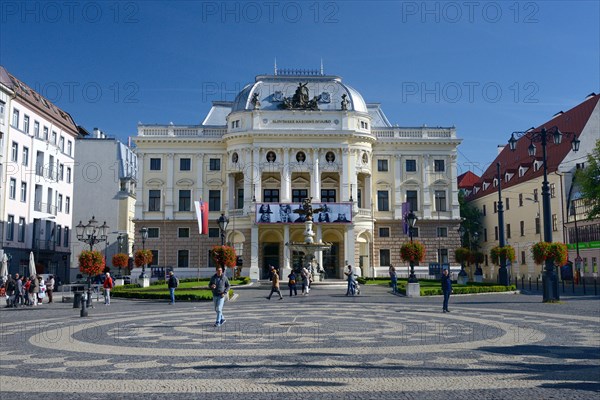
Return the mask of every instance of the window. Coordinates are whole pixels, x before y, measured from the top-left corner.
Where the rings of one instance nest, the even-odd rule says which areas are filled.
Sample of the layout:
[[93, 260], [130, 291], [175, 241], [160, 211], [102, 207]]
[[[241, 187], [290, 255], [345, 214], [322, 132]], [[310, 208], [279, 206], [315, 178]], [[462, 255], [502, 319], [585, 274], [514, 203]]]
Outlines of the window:
[[489, 265], [488, 262], [488, 256], [489, 255], [485, 254], [485, 265], [488, 266]]
[[524, 222], [525, 221], [520, 221], [520, 236], [524, 236], [525, 231]]
[[536, 217], [535, 220], [535, 233], [538, 234], [540, 233], [540, 228], [541, 230], [540, 223], [540, 217]]
[[407, 190], [406, 195], [406, 202], [409, 203], [410, 211], [418, 211], [418, 206], [417, 191], [415, 190]]
[[221, 170], [220, 163], [221, 160], [220, 159], [216, 159], [213, 158], [209, 159], [209, 170], [212, 171], [219, 171]]
[[523, 205], [523, 194], [519, 194], [519, 207], [522, 207]]
[[34, 134], [36, 138], [40, 138], [40, 125], [38, 121], [34, 121]]
[[18, 143], [16, 142], [12, 142], [11, 161], [15, 162], [15, 164], [18, 160]]
[[494, 227], [495, 235], [495, 240], [498, 240], [499, 237], [498, 226], [496, 226]]
[[21, 189], [20, 198], [21, 202], [26, 202], [27, 192], [27, 183], [25, 182], [21, 182]]
[[68, 214], [70, 213], [70, 198], [68, 195], [65, 199], [65, 213]]
[[221, 209], [221, 194], [220, 190], [209, 190], [209, 211], [220, 211]]
[[507, 212], [510, 208], [510, 205], [509, 198], [506, 198], [505, 201], [505, 209]]
[[155, 227], [150, 227], [152, 228], [147, 228], [148, 236], [148, 238], [159, 238], [159, 228]]
[[59, 147], [60, 151], [64, 153], [65, 147], [65, 139], [62, 135], [59, 140]]
[[56, 145], [57, 143], [57, 133], [56, 131], [52, 131], [52, 143]]
[[65, 227], [64, 230], [64, 243], [63, 247], [70, 247], [69, 244], [69, 227]]
[[487, 234], [487, 230], [485, 227], [483, 231], [484, 235], [484, 242], [487, 242], [488, 241]]
[[179, 190], [179, 211], [190, 211], [191, 207], [191, 190]]
[[552, 217], [552, 227], [553, 231], [557, 231], [558, 230], [557, 215], [558, 214], [553, 214]]
[[181, 158], [180, 161], [180, 171], [190, 171], [191, 169], [191, 159], [189, 158]]
[[525, 251], [521, 251], [521, 264], [526, 264], [526, 255]]
[[304, 199], [308, 197], [308, 193], [307, 189], [293, 189], [292, 192], [292, 202], [297, 203], [301, 203]]
[[19, 110], [15, 109], [13, 109], [12, 123], [10, 124], [14, 127], [18, 129], [19, 127]]
[[0, 120], [1, 122], [4, 118], [5, 108], [5, 102], [0, 100]]
[[60, 246], [62, 237], [62, 227], [59, 225], [57, 225], [56, 228], [56, 232], [54, 240], [55, 240], [55, 244], [58, 246]]
[[482, 208], [482, 215], [485, 216], [486, 216], [486, 205], [483, 205]]
[[497, 208], [497, 203], [495, 200], [493, 204], [494, 213], [497, 213], [498, 209]]
[[390, 264], [390, 250], [388, 249], [380, 249], [379, 253], [380, 261], [379, 265], [382, 266], [389, 266]]
[[16, 197], [16, 179], [14, 178], [10, 178], [9, 191], [9, 198], [11, 199], [15, 199]]
[[58, 212], [62, 212], [62, 207], [63, 195], [61, 194], [58, 195], [57, 204], [57, 210]]
[[25, 243], [25, 230], [26, 226], [25, 222], [25, 218], [21, 217], [19, 218], [18, 233], [18, 241], [23, 243], [24, 241]]
[[178, 250], [178, 265], [177, 263], [178, 268], [188, 268], [189, 266], [189, 250]]
[[386, 159], [378, 159], [377, 161], [378, 171], [381, 172], [387, 172], [388, 170], [388, 160]]
[[181, 238], [189, 238], [190, 236], [190, 229], [188, 228], [178, 228], [178, 237]]
[[216, 238], [220, 237], [220, 229], [218, 228], [209, 228], [209, 238]]
[[160, 211], [160, 205], [161, 190], [149, 190], [149, 204], [148, 211]]
[[445, 170], [445, 164], [444, 160], [434, 160], [434, 171], [437, 172], [444, 172]]
[[150, 170], [153, 171], [160, 171], [161, 169], [161, 159], [159, 158], [151, 158], [150, 161]]
[[389, 211], [389, 195], [388, 191], [378, 191], [377, 194], [378, 207], [378, 211]]
[[49, 128], [45, 126], [44, 125], [43, 131], [44, 135], [43, 136], [43, 140], [46, 140], [47, 141], [49, 137]]
[[15, 240], [14, 239], [14, 216], [12, 215], [8, 215], [7, 224], [6, 240], [9, 241]]
[[276, 203], [274, 202], [279, 202], [279, 189], [264, 189], [263, 192], [263, 201], [268, 203], [271, 202]]
[[533, 198], [534, 202], [537, 202], [538, 200], [538, 189], [534, 189], [533, 194]]
[[363, 208], [362, 195], [362, 191], [361, 189], [357, 189], [357, 205], [359, 208]]
[[556, 192], [555, 194], [556, 188], [554, 183], [551, 183], [550, 186], [550, 195], [553, 199], [556, 195]]
[[152, 254], [152, 260], [150, 264], [148, 265], [154, 266], [158, 265], [159, 255], [159, 251], [157, 250], [151, 250]]
[[448, 235], [447, 227], [438, 227], [437, 230], [437, 237], [447, 237]]
[[66, 177], [67, 179], [66, 178], [67, 183], [71, 183], [71, 168], [69, 167], [67, 167], [67, 172]]
[[321, 201], [324, 202], [336, 202], [336, 190], [334, 189], [322, 189], [321, 192]]
[[244, 189], [242, 188], [238, 188], [237, 195], [237, 200], [236, 198], [237, 204], [236, 208], [239, 209], [243, 209], [244, 205]]
[[67, 141], [67, 153], [70, 157], [72, 154], [72, 143], [69, 139], [69, 141]]
[[435, 193], [435, 203], [436, 211], [445, 211], [447, 210], [446, 203], [446, 192], [442, 190], [436, 190]]
[[510, 224], [506, 224], [506, 237], [507, 239], [511, 238], [511, 226]]
[[24, 126], [23, 131], [28, 134], [29, 133], [30, 117], [28, 115], [24, 115]]
[[443, 264], [449, 264], [448, 251], [448, 249], [444, 248], [442, 249], [440, 249], [440, 255], [439, 253], [440, 259], [440, 263]]
[[406, 162], [405, 170], [408, 172], [416, 172], [416, 160], [412, 159], [407, 159]]
[[29, 151], [28, 147], [23, 147], [22, 154], [22, 165], [27, 166], [28, 166], [29, 152]]
[[380, 227], [379, 230], [379, 237], [390, 237], [390, 228], [388, 227]]

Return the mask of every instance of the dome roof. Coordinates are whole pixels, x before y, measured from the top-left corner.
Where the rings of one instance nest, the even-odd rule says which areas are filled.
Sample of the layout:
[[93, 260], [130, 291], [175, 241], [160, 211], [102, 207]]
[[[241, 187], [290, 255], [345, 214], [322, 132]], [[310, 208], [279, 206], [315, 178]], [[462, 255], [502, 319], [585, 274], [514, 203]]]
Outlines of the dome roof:
[[283, 110], [284, 98], [292, 98], [302, 84], [308, 89], [308, 99], [317, 98], [318, 109], [325, 111], [342, 110], [341, 104], [344, 94], [347, 101], [347, 110], [368, 113], [365, 101], [358, 91], [342, 82], [340, 77], [335, 76], [317, 75], [261, 75], [256, 77], [255, 82], [245, 86], [235, 99], [232, 108], [232, 112], [254, 109], [253, 99], [257, 98], [260, 102], [260, 110]]

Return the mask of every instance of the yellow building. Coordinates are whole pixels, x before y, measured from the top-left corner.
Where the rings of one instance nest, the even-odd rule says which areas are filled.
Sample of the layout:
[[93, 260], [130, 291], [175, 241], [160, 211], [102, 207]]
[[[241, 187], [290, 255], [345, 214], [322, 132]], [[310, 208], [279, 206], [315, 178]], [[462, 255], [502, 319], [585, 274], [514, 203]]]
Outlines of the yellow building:
[[[283, 267], [283, 274], [299, 264], [301, 255], [290, 250], [286, 243], [303, 241], [304, 226], [293, 212], [305, 198], [312, 197], [313, 205], [326, 208], [315, 220], [316, 240], [333, 243], [331, 250], [319, 255], [318, 260], [328, 278], [342, 278], [344, 265], [360, 266], [363, 276], [386, 275], [391, 263], [405, 273], [399, 254], [400, 245], [409, 239], [403, 228], [402, 204], [408, 202], [418, 217], [415, 239], [423, 241], [428, 249], [426, 260], [416, 271], [427, 274], [429, 262], [453, 261], [453, 250], [460, 246], [457, 230], [460, 219], [456, 181], [456, 150], [459, 143], [455, 128], [399, 127], [389, 123], [379, 104], [366, 103], [359, 93], [336, 76], [325, 75], [320, 71], [275, 71], [274, 75], [260, 75], [240, 92], [233, 102], [216, 101], [201, 125], [192, 126], [139, 124], [136, 141], [139, 164], [136, 210], [136, 231], [145, 225], [150, 231], [144, 247], [154, 250], [154, 267], [175, 267], [180, 277], [210, 274], [209, 250], [221, 240], [216, 220], [223, 212], [229, 219], [225, 240], [235, 247], [243, 263], [243, 274], [257, 280], [264, 277], [269, 264]], [[200, 199], [209, 203], [210, 223], [208, 236], [199, 236], [193, 202]], [[142, 243], [137, 236], [136, 249]]]

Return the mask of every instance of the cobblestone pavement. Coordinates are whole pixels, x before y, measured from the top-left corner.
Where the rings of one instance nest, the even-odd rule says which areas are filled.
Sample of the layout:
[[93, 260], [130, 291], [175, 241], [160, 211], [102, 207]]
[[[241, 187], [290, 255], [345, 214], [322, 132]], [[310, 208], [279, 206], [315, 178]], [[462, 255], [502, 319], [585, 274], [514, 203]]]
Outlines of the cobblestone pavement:
[[215, 316], [211, 303], [179, 303], [173, 306], [163, 302], [114, 299], [109, 307], [97, 302], [87, 318], [79, 318], [79, 311], [67, 303], [45, 304], [35, 308], [0, 309], [0, 400], [32, 399], [39, 395], [46, 399], [229, 399], [234, 398], [255, 399], [478, 399], [600, 399], [600, 298], [591, 296], [562, 297], [560, 304], [543, 304], [539, 295], [499, 294], [451, 296], [450, 313], [441, 313], [441, 297], [411, 299], [392, 295], [383, 287], [363, 286], [362, 296], [346, 297], [344, 288], [315, 288], [309, 296], [266, 300], [267, 288], [254, 286], [237, 290], [239, 298], [225, 305], [226, 324], [218, 328], [212, 326]]

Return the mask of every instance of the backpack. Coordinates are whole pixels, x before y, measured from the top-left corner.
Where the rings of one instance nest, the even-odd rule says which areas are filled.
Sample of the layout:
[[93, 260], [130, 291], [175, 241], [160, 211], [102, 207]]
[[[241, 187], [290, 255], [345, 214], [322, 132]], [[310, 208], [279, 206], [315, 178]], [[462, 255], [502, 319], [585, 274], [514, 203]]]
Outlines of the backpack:
[[174, 277], [174, 286], [176, 289], [179, 285], [179, 279], [176, 277]]

